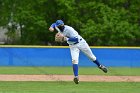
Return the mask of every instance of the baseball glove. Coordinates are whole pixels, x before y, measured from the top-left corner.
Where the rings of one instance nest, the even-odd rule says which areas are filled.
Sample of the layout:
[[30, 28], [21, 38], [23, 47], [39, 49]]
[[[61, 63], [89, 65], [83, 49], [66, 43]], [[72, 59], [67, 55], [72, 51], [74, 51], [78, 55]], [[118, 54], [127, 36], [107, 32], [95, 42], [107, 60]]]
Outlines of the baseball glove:
[[55, 41], [58, 42], [64, 42], [65, 41], [64, 38], [66, 37], [62, 36], [64, 35], [58, 32], [55, 36]]

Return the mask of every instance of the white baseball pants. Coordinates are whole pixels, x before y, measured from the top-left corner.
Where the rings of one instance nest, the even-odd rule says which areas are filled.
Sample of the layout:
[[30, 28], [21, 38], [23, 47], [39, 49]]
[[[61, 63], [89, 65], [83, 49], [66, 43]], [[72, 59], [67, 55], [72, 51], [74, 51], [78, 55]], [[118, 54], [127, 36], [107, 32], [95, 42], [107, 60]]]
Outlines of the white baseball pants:
[[79, 43], [72, 45], [68, 45], [70, 46], [70, 50], [72, 59], [72, 63], [74, 64], [78, 64], [79, 62], [79, 54], [81, 50], [91, 61], [95, 61], [96, 59], [95, 55], [93, 54], [89, 46], [85, 40], [83, 38]]

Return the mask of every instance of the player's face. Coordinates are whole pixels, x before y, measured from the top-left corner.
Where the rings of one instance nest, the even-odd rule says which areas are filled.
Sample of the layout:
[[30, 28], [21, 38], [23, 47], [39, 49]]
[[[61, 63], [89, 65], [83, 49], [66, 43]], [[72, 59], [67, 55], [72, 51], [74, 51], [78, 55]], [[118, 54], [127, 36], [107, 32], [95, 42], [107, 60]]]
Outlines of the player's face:
[[61, 30], [60, 31], [64, 32], [63, 31], [64, 29], [64, 25], [61, 25], [57, 27]]

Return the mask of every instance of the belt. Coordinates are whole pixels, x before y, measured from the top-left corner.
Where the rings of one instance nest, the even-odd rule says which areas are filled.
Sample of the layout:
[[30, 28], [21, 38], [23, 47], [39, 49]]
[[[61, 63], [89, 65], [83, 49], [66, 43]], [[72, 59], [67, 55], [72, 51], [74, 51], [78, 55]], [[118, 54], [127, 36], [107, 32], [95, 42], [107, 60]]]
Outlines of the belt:
[[[74, 43], [69, 45], [74, 45], [80, 43], [78, 42], [76, 42]], [[82, 39], [81, 37], [80, 42]]]

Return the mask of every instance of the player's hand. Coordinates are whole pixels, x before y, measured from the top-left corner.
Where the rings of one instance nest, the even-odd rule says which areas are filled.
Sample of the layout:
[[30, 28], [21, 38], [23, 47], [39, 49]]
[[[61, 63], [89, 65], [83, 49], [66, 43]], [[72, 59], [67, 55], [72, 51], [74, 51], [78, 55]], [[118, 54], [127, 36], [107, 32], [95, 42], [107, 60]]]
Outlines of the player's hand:
[[52, 28], [51, 26], [49, 29], [50, 32], [53, 32], [54, 30], [53, 26]]

